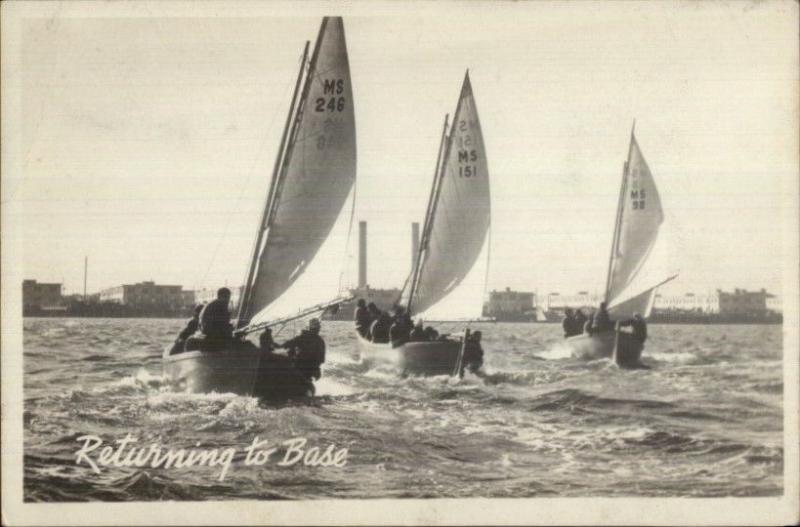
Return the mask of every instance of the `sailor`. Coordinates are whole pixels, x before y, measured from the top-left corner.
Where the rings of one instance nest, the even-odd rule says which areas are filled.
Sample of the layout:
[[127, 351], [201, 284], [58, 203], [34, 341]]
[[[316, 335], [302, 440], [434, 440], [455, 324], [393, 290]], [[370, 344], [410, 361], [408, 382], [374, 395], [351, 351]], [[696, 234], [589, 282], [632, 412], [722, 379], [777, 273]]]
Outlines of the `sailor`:
[[217, 290], [217, 298], [206, 305], [203, 309], [200, 315], [200, 325], [202, 333], [206, 336], [206, 340], [211, 345], [208, 350], [215, 349], [220, 349], [224, 348], [226, 342], [232, 340], [232, 333], [233, 329], [230, 320], [231, 316], [228, 307], [231, 296], [231, 292], [228, 288], [224, 287]]
[[306, 380], [316, 379], [320, 379], [321, 375], [321, 371], [320, 367], [325, 361], [326, 346], [324, 341], [319, 334], [321, 327], [319, 319], [313, 318], [308, 321], [307, 329], [302, 330], [300, 334], [292, 339], [279, 346], [289, 350], [289, 356], [294, 358], [295, 367]]
[[634, 338], [635, 338], [643, 344], [647, 338], [647, 326], [646, 322], [642, 316], [636, 312], [631, 322], [632, 330]]
[[380, 316], [381, 312], [381, 311], [374, 302], [370, 302], [367, 306], [367, 309], [369, 313], [372, 320], [376, 319]]
[[419, 342], [425, 340], [425, 333], [423, 325], [423, 320], [419, 319], [409, 335], [409, 342]]
[[425, 336], [425, 340], [430, 341], [435, 341], [438, 339], [439, 335], [438, 331], [434, 328], [431, 326], [429, 326], [425, 328], [424, 332]]
[[389, 330], [389, 340], [393, 343], [403, 343], [408, 341], [413, 326], [410, 319], [401, 306], [397, 306], [395, 309], [395, 314], [393, 318], [393, 322]]
[[184, 329], [179, 334], [174, 344], [170, 354], [175, 354], [184, 351], [184, 347], [187, 340], [199, 329], [200, 323], [200, 314], [204, 306], [201, 304], [197, 304], [194, 309], [192, 318], [189, 319]]
[[465, 344], [463, 361], [467, 369], [474, 374], [478, 371], [483, 364], [483, 357], [484, 353], [481, 344], [482, 335], [481, 331], [475, 331], [468, 336]]
[[562, 322], [562, 328], [564, 332], [564, 337], [567, 338], [576, 334], [575, 330], [577, 321], [571, 308], [565, 308], [565, 316]]
[[358, 299], [357, 306], [355, 313], [355, 326], [358, 333], [363, 337], [368, 337], [371, 320], [371, 317], [364, 299]]
[[265, 328], [259, 337], [260, 348], [263, 353], [267, 355], [272, 355], [277, 345], [276, 344], [273, 338], [272, 331], [270, 328]]
[[609, 317], [609, 314], [606, 306], [606, 302], [601, 302], [598, 310], [594, 316], [594, 323], [593, 328], [595, 333], [611, 330], [614, 326]]
[[389, 342], [389, 331], [392, 324], [392, 319], [387, 313], [382, 311], [377, 318], [371, 323], [370, 332], [372, 342], [381, 343]]
[[[282, 347], [274, 340], [271, 328], [266, 328], [259, 336], [260, 355], [253, 387], [254, 396], [267, 398], [282, 397], [288, 394], [300, 395], [304, 393], [313, 395], [314, 391], [313, 383], [298, 371], [295, 366], [295, 359], [287, 354], [276, 352], [276, 348]], [[249, 341], [244, 340], [245, 345], [255, 347]]]

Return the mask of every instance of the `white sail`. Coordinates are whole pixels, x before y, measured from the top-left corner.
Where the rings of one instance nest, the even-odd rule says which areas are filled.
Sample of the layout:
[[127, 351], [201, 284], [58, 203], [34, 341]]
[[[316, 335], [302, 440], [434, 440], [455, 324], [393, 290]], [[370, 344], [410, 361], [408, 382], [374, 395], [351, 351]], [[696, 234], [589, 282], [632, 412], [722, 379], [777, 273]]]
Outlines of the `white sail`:
[[452, 289], [446, 296], [423, 312], [415, 312], [415, 315], [424, 320], [435, 321], [474, 321], [483, 317], [483, 304], [485, 297], [485, 287], [487, 270], [489, 263], [488, 257], [489, 241], [488, 236], [477, 258], [474, 265], [457, 287]]
[[649, 315], [655, 294], [655, 288], [674, 277], [665, 271], [663, 251], [656, 250], [659, 232], [664, 217], [660, 198], [651, 172], [632, 132], [628, 159], [625, 167], [615, 237], [612, 252], [606, 295], [609, 312], [612, 318], [618, 320], [630, 319], [636, 313], [645, 317]]
[[[413, 313], [440, 319], [456, 319], [481, 317], [485, 271], [476, 276], [473, 267], [481, 254], [488, 254], [487, 235], [490, 223], [490, 188], [487, 157], [478, 115], [468, 73], [465, 77], [455, 115], [442, 157], [440, 171], [435, 182], [421, 245], [420, 257], [412, 273], [411, 287], [405, 292], [403, 301]], [[438, 304], [452, 293], [454, 302], [448, 302], [448, 309], [440, 309]], [[471, 283], [461, 286], [469, 278]], [[455, 297], [457, 287], [460, 298]]]
[[[265, 230], [262, 247], [257, 247], [251, 282], [245, 285], [245, 299], [239, 317], [245, 322], [261, 321], [267, 316], [277, 316], [276, 310], [264, 311], [291, 287], [304, 273], [331, 234], [335, 224], [341, 224], [346, 203], [356, 178], [356, 143], [352, 88], [342, 19], [338, 17], [325, 17], [322, 23], [297, 107], [293, 124], [284, 151], [281, 165], [273, 180], [263, 226]], [[311, 284], [302, 288], [305, 292], [313, 291], [329, 299], [337, 295], [338, 289], [328, 290], [329, 284]], [[314, 301], [307, 298], [304, 306], [302, 300], [289, 301], [279, 312], [313, 305]]]

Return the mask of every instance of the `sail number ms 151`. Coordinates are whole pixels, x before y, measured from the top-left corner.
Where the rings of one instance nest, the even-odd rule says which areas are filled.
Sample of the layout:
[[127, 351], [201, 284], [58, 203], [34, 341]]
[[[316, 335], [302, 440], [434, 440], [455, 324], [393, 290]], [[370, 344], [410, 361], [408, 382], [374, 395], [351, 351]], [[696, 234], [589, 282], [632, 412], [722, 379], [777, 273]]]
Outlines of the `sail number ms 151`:
[[471, 150], [460, 149], [458, 152], [458, 169], [459, 177], [464, 178], [464, 177], [469, 178], [477, 175], [476, 165], [472, 164], [478, 160], [478, 155], [477, 151], [473, 149]]
[[323, 82], [323, 96], [315, 99], [315, 112], [340, 112], [344, 110], [346, 106], [346, 102], [345, 97], [340, 96], [344, 91], [344, 79], [325, 79]]

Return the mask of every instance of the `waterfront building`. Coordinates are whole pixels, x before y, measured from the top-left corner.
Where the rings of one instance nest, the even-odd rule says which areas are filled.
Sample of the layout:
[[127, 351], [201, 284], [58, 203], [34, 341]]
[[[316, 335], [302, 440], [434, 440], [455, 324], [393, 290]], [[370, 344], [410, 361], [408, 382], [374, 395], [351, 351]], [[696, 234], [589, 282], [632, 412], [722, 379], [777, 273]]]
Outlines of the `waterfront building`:
[[768, 311], [775, 313], [783, 313], [783, 304], [782, 297], [777, 295], [769, 295], [766, 300], [766, 306]]
[[160, 285], [150, 281], [147, 281], [135, 284], [126, 284], [101, 290], [99, 294], [100, 302], [114, 303], [138, 309], [144, 309], [155, 308], [180, 311], [184, 306], [182, 286], [178, 285]]
[[719, 302], [719, 311], [721, 315], [757, 317], [764, 317], [767, 313], [767, 300], [774, 296], [761, 289], [760, 291], [750, 292], [746, 290], [736, 288], [733, 293], [728, 293], [718, 290]]
[[549, 311], [558, 311], [563, 312], [566, 308], [579, 309], [583, 309], [590, 311], [595, 310], [602, 300], [602, 296], [596, 293], [590, 293], [587, 291], [580, 291], [576, 294], [567, 294], [563, 295], [558, 292], [552, 292], [547, 295], [547, 304], [546, 309]]
[[664, 295], [658, 292], [655, 296], [653, 307], [653, 312], [673, 311], [703, 313], [710, 314], [719, 312], [719, 298], [717, 294], [696, 294], [692, 292], [688, 292], [683, 295]]
[[182, 306], [188, 308], [192, 308], [196, 304], [195, 299], [195, 292], [191, 290], [182, 290], [181, 294], [182, 296]]
[[27, 312], [31, 310], [64, 310], [64, 303], [62, 297], [62, 283], [40, 283], [35, 280], [28, 279], [23, 281], [22, 286], [23, 308], [23, 312]]
[[525, 292], [513, 291], [508, 287], [503, 291], [499, 291], [495, 290], [490, 292], [489, 299], [485, 315], [501, 320], [509, 318], [519, 318], [533, 315], [534, 303], [535, 296], [533, 292]]

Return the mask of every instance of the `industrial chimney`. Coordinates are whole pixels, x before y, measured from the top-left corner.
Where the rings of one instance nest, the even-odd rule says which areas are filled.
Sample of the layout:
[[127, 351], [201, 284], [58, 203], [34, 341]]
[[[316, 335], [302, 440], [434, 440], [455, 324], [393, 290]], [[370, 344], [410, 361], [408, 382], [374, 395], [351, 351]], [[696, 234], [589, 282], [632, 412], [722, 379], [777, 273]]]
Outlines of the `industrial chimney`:
[[358, 264], [359, 268], [358, 277], [358, 289], [365, 289], [367, 284], [367, 221], [359, 221], [359, 255]]
[[412, 222], [411, 259], [411, 265], [412, 270], [416, 262], [418, 256], [419, 248], [419, 222]]

